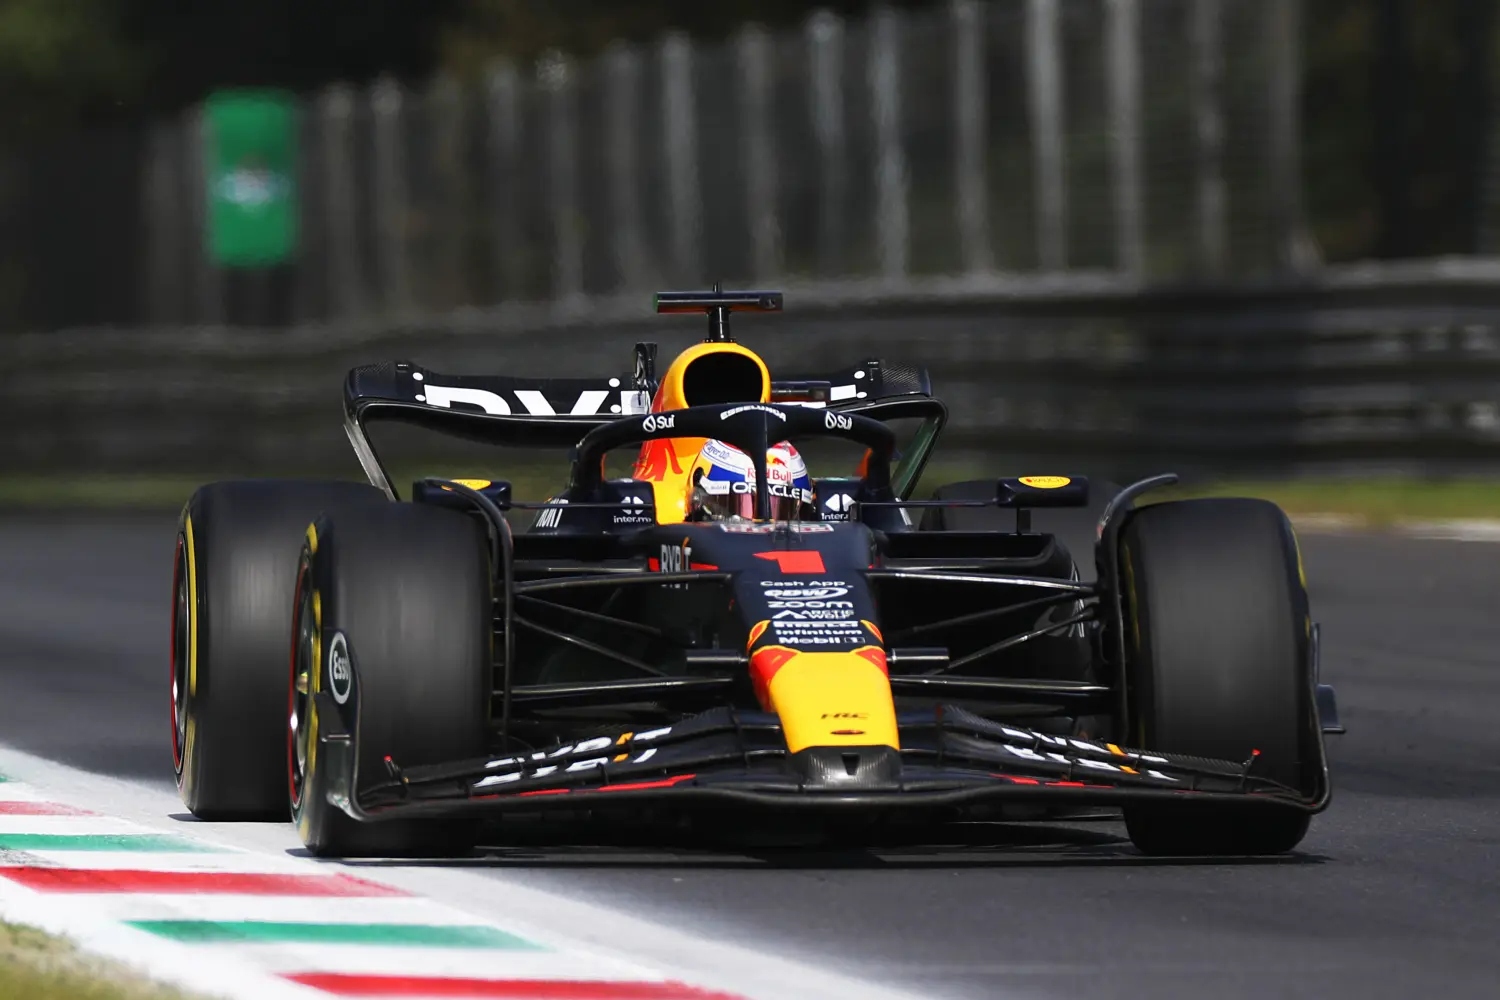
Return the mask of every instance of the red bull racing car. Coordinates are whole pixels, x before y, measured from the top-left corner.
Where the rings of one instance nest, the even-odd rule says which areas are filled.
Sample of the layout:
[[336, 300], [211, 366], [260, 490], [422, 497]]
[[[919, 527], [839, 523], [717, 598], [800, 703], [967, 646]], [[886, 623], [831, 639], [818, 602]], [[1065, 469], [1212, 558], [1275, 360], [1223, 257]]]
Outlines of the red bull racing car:
[[[773, 379], [763, 359], [728, 335], [732, 310], [780, 310], [779, 293], [715, 291], [658, 295], [658, 311], [707, 313], [710, 333], [657, 374], [654, 345], [637, 344], [634, 372], [592, 380], [451, 376], [405, 362], [355, 367], [345, 383], [346, 428], [370, 484], [275, 480], [218, 482], [199, 489], [184, 508], [177, 537], [172, 650], [172, 746], [179, 792], [194, 815], [216, 819], [291, 817], [313, 853], [344, 856], [449, 853], [472, 846], [480, 820], [557, 810], [905, 817], [933, 825], [1029, 803], [1120, 807], [1131, 840], [1147, 854], [1257, 854], [1290, 851], [1331, 797], [1323, 734], [1340, 731], [1331, 690], [1318, 682], [1318, 642], [1295, 536], [1279, 508], [1251, 498], [1135, 502], [1172, 475], [1119, 488], [1065, 475], [1000, 477], [917, 491], [947, 413], [923, 370], [870, 360], [820, 378]], [[370, 425], [392, 420], [495, 444], [571, 449], [571, 475], [552, 498], [518, 499], [504, 478], [418, 481], [402, 499], [370, 442]], [[864, 457], [840, 476], [819, 476], [798, 448], [839, 441]], [[611, 453], [636, 456], [630, 477], [606, 476]], [[910, 441], [897, 441], [897, 420], [917, 424]]]

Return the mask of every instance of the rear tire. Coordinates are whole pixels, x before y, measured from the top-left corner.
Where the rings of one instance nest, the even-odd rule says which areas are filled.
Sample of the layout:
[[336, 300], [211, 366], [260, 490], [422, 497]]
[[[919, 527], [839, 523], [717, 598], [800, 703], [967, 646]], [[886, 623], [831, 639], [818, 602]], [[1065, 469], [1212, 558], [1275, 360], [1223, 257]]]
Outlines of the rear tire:
[[172, 740], [174, 769], [181, 799], [193, 815], [210, 820], [285, 820], [287, 816], [284, 774], [286, 667], [297, 551], [308, 524], [323, 511], [388, 503], [383, 492], [360, 483], [283, 480], [247, 480], [213, 483], [195, 491], [180, 515], [175, 556], [172, 622]]
[[[1312, 730], [1308, 600], [1295, 538], [1285, 514], [1273, 503], [1251, 499], [1203, 499], [1159, 503], [1135, 512], [1121, 534], [1121, 567], [1127, 635], [1126, 673], [1130, 716], [1125, 738], [1144, 749], [1240, 762], [1261, 751], [1253, 773], [1305, 789], [1317, 737]], [[1124, 814], [1131, 841], [1147, 855], [1274, 854], [1292, 850], [1306, 834], [1310, 818], [1306, 812], [1260, 806], [1150, 804], [1127, 806]]]
[[[338, 708], [358, 763], [358, 792], [390, 779], [384, 762], [387, 755], [401, 768], [480, 757], [487, 753], [493, 629], [493, 601], [487, 537], [479, 523], [462, 513], [405, 503], [346, 511], [322, 519], [310, 529], [297, 574], [296, 650], [292, 662], [290, 725], [283, 722], [288, 769], [282, 785], [304, 844], [314, 855], [343, 857], [449, 855], [470, 851], [477, 836], [477, 823], [425, 820], [357, 821], [327, 800], [331, 776], [315, 748], [320, 719], [311, 695], [321, 690], [346, 699]], [[341, 636], [353, 679], [333, 678], [330, 648]]]

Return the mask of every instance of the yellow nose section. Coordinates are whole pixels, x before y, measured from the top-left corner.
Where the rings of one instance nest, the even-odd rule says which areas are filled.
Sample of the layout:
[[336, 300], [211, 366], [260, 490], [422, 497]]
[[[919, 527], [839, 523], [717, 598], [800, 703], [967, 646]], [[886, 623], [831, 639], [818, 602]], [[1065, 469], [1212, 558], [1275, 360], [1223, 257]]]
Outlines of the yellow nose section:
[[874, 645], [850, 652], [803, 652], [780, 646], [768, 646], [757, 650], [752, 659], [752, 677], [763, 707], [778, 714], [789, 751], [795, 752], [808, 747], [885, 745], [899, 750], [899, 739], [893, 700], [883, 651]]

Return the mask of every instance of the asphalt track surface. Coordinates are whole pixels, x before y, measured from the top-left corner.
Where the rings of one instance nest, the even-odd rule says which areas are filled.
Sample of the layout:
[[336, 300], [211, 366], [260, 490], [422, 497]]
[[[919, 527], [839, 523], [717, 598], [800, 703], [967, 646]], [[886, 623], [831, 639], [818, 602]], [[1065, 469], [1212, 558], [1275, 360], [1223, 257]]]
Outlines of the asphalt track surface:
[[[467, 865], [478, 880], [495, 874], [697, 933], [748, 944], [934, 997], [1493, 997], [1500, 994], [1500, 730], [1500, 545], [1371, 537], [1308, 536], [1302, 541], [1316, 615], [1324, 630], [1324, 679], [1337, 686], [1349, 735], [1331, 741], [1336, 797], [1295, 856], [1271, 861], [1153, 862], [1134, 853], [1118, 824], [984, 825], [940, 845], [752, 852], [580, 844], [558, 849], [498, 849]], [[173, 520], [169, 517], [11, 517], [0, 517], [0, 741], [55, 760], [134, 781], [169, 784], [167, 650]]]

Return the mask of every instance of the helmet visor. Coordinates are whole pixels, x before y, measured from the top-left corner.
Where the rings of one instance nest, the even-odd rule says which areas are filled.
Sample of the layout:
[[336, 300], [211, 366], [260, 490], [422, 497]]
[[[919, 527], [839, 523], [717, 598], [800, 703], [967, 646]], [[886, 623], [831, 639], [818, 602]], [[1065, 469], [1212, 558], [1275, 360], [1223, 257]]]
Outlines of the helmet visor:
[[[755, 521], [755, 488], [753, 483], [726, 483], [703, 480], [695, 491], [695, 507], [704, 512], [708, 519], [716, 521]], [[777, 521], [800, 521], [803, 507], [798, 491], [773, 484], [770, 490], [770, 519]], [[779, 492], [794, 495], [777, 495]]]

